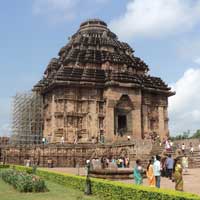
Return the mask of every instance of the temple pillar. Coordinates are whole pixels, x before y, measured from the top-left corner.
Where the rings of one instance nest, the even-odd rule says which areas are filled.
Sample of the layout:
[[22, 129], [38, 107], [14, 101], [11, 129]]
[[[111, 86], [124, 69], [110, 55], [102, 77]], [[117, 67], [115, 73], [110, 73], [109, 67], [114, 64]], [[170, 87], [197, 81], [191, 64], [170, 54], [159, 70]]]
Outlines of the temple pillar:
[[163, 106], [159, 106], [158, 109], [159, 122], [158, 129], [158, 133], [161, 139], [162, 140], [165, 136], [166, 135], [165, 124], [164, 111], [164, 107]]
[[140, 139], [142, 138], [141, 119], [141, 108], [140, 106], [136, 106], [132, 112], [132, 121], [133, 119], [132, 126], [132, 133], [131, 137], [134, 139]]
[[55, 116], [56, 109], [55, 100], [55, 96], [53, 93], [52, 96], [51, 109], [52, 117], [51, 115], [52, 124], [51, 122], [52, 129], [52, 133], [48, 133], [51, 134], [52, 134], [51, 139], [52, 142], [55, 142], [56, 138], [55, 132], [56, 130], [56, 124], [55, 119], [56, 121]]
[[148, 106], [146, 105], [142, 105], [142, 124], [143, 122], [142, 127], [142, 135], [145, 139], [145, 136], [148, 136], [149, 131], [148, 118]]
[[105, 134], [105, 139], [106, 141], [110, 141], [111, 142], [115, 136], [114, 133], [114, 126], [115, 128], [114, 120], [115, 122], [114, 117], [114, 107], [108, 106], [106, 108], [106, 113], [105, 124], [106, 122], [105, 126], [106, 124], [105, 132], [106, 136]]

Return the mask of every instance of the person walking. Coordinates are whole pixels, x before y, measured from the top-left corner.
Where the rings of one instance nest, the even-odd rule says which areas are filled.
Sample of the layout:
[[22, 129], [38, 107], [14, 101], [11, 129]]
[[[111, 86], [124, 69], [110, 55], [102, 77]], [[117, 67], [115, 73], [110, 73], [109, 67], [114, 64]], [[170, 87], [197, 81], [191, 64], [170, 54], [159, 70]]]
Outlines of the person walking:
[[161, 172], [161, 165], [160, 161], [161, 157], [158, 155], [156, 155], [156, 159], [153, 165], [153, 172], [155, 177], [156, 187], [159, 188], [160, 188], [160, 184]]
[[183, 143], [181, 147], [182, 152], [184, 155], [185, 151], [185, 144]]
[[149, 162], [147, 168], [146, 174], [148, 179], [149, 186], [154, 187], [155, 187], [155, 177], [153, 171], [153, 166], [154, 160], [153, 159], [149, 160]]
[[135, 184], [140, 185], [143, 183], [143, 179], [142, 174], [143, 170], [141, 165], [141, 161], [138, 159], [137, 161], [136, 159], [136, 164], [133, 170], [133, 174], [135, 182]]
[[193, 155], [194, 149], [192, 142], [190, 142], [190, 154]]
[[176, 158], [178, 159], [175, 159], [174, 163], [173, 172], [175, 184], [175, 190], [179, 191], [183, 191], [183, 184], [182, 169], [181, 162], [180, 158]]
[[172, 173], [174, 164], [174, 160], [171, 156], [171, 154], [169, 154], [166, 160], [166, 166], [167, 172], [167, 176], [171, 181], [172, 177]]
[[188, 170], [188, 158], [185, 153], [184, 156], [182, 158], [182, 163], [183, 171], [186, 173]]
[[199, 152], [200, 155], [200, 142], [198, 146]]

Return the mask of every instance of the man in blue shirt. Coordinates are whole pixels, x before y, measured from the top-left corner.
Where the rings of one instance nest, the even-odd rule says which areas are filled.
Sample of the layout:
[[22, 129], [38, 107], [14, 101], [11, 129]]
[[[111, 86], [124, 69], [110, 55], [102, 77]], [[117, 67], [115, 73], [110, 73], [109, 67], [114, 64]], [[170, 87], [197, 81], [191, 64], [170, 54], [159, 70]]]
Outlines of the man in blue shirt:
[[160, 184], [161, 170], [160, 156], [158, 155], [156, 155], [156, 159], [153, 165], [153, 172], [155, 177], [156, 183], [156, 187], [159, 188], [160, 188]]
[[169, 154], [166, 160], [167, 177], [168, 175], [169, 179], [172, 179], [172, 173], [174, 162], [174, 160], [171, 156], [171, 154]]

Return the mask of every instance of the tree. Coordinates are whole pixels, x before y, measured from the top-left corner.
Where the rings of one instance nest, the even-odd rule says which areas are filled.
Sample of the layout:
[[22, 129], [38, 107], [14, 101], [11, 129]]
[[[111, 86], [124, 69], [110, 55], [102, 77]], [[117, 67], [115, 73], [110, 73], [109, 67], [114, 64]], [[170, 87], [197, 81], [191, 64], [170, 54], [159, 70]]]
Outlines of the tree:
[[200, 140], [200, 129], [199, 129], [193, 134], [192, 138], [199, 138]]

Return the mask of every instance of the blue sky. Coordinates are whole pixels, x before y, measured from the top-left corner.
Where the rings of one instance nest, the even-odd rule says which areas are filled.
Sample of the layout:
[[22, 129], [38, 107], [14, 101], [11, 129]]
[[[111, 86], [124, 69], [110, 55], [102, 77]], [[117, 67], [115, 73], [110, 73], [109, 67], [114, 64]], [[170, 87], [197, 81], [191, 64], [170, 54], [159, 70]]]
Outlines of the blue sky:
[[193, 130], [200, 128], [200, 93], [199, 95], [200, 85], [199, 81], [200, 75], [200, 0], [156, 0], [152, 1], [146, 0], [69, 0], [7, 0], [5, 1], [1, 0], [0, 13], [0, 67], [1, 71], [0, 76], [0, 134], [4, 135], [8, 132], [10, 120], [10, 106], [11, 98], [16, 92], [30, 90], [35, 83], [41, 78], [44, 70], [50, 59], [56, 56], [60, 48], [68, 42], [68, 37], [74, 33], [78, 28], [81, 22], [89, 18], [99, 18], [105, 21], [113, 32], [117, 33], [120, 39], [129, 43], [135, 51], [135, 55], [139, 56], [149, 65], [151, 75], [160, 77], [172, 86], [177, 93], [175, 97], [170, 98], [169, 104], [170, 126], [171, 132], [174, 134], [188, 129]]

